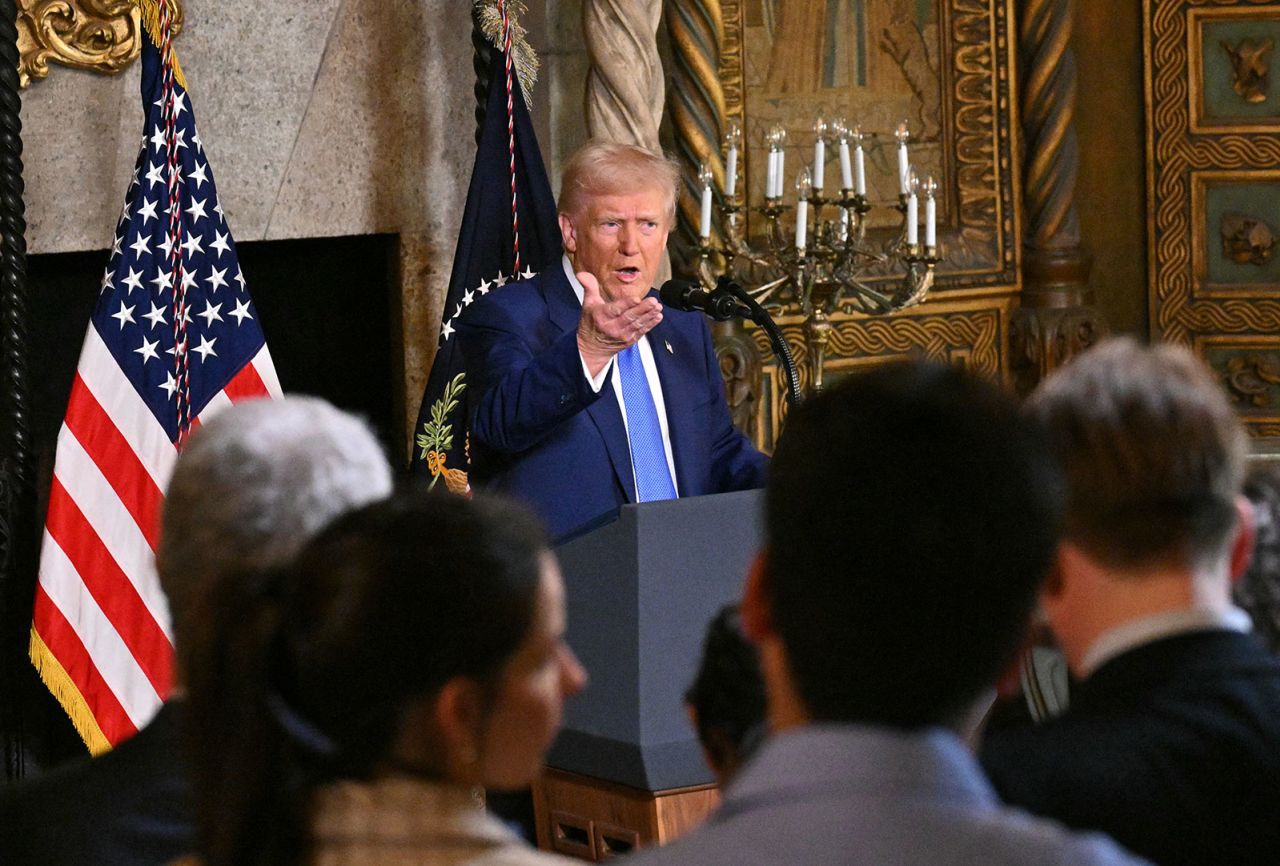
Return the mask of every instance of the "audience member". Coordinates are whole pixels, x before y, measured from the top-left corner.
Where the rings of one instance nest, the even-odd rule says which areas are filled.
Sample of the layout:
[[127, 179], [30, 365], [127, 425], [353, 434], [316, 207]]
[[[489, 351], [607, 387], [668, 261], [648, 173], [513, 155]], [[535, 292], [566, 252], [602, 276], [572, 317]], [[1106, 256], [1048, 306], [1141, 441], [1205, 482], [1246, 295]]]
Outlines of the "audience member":
[[[157, 570], [171, 610], [175, 642], [180, 650], [204, 636], [191, 614], [196, 598], [250, 566], [269, 565], [291, 558], [305, 540], [339, 512], [390, 493], [391, 471], [375, 438], [362, 422], [316, 398], [290, 397], [280, 401], [258, 400], [238, 404], [208, 421], [193, 436], [176, 463], [164, 506]], [[6, 866], [102, 863], [122, 866], [166, 863], [194, 849], [194, 817], [187, 768], [182, 756], [179, 727], [186, 711], [180, 684], [173, 696], [138, 734], [101, 757], [80, 761], [0, 793], [0, 862]]]
[[[750, 573], [741, 608], [744, 630], [759, 646], [771, 737], [731, 783], [720, 808], [706, 826], [662, 849], [639, 855], [641, 864], [1018, 864], [1033, 863], [1118, 864], [1134, 862], [1102, 836], [1072, 836], [1059, 827], [1001, 806], [955, 729], [970, 726], [974, 710], [1017, 650], [1055, 545], [1061, 482], [1036, 427], [996, 388], [955, 368], [915, 364], [891, 366], [845, 379], [793, 411], [774, 456], [766, 496], [767, 547]], [[895, 458], [886, 459], [883, 444], [892, 442]]]
[[1254, 507], [1255, 541], [1253, 556], [1248, 567], [1234, 587], [1233, 594], [1235, 602], [1250, 615], [1256, 635], [1272, 653], [1280, 654], [1280, 467], [1273, 463], [1262, 463], [1249, 472], [1244, 485], [1244, 494]]
[[707, 762], [722, 789], [755, 752], [765, 737], [765, 692], [756, 649], [743, 633], [737, 605], [727, 605], [708, 624], [701, 662], [694, 681], [686, 692], [685, 701]]
[[468, 499], [419, 492], [377, 503], [339, 519], [304, 550], [293, 567], [222, 587], [206, 599], [207, 639], [184, 657], [189, 674], [190, 729], [203, 855], [209, 866], [316, 864], [535, 864], [561, 861], [531, 849], [483, 809], [481, 788], [512, 789], [530, 785], [559, 726], [562, 699], [582, 687], [585, 675], [563, 640], [565, 619], [561, 577], [539, 524], [523, 507], [497, 499]]
[[1240, 494], [1246, 454], [1246, 437], [1215, 377], [1186, 349], [1170, 345], [1146, 349], [1129, 338], [1101, 343], [1046, 380], [1030, 401], [1030, 410], [1046, 425], [1066, 474], [1068, 490], [1064, 535], [1042, 606], [1077, 682], [1067, 712], [1042, 726], [993, 734], [983, 748], [982, 759], [996, 787], [1008, 801], [1076, 827], [1104, 830], [1130, 849], [1160, 864], [1280, 864], [1280, 665], [1248, 634], [1249, 620], [1230, 600], [1230, 580], [1244, 569], [1252, 547], [1251, 508]]

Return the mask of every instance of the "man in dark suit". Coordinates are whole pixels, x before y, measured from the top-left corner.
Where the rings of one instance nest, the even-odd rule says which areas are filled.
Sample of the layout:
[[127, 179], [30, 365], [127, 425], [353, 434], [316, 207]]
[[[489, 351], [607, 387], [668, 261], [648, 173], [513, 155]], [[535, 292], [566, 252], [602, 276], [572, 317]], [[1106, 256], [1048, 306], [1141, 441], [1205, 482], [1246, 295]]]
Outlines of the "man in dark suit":
[[[391, 471], [376, 439], [362, 422], [315, 398], [292, 397], [277, 401], [257, 400], [239, 404], [211, 419], [194, 436], [178, 460], [167, 491], [157, 569], [173, 618], [175, 643], [189, 648], [209, 639], [197, 611], [200, 599], [214, 583], [245, 577], [291, 558], [306, 540], [341, 512], [390, 493]], [[132, 737], [101, 757], [81, 760], [0, 792], [0, 865], [79, 866], [86, 864], [160, 866], [195, 851], [193, 803], [186, 768], [182, 723], [183, 705], [180, 686], [155, 717]]]
[[1029, 405], [1050, 431], [1068, 480], [1068, 510], [1054, 570], [1040, 601], [1078, 684], [1065, 714], [1041, 726], [992, 732], [982, 750], [983, 763], [1000, 793], [1009, 801], [1079, 828], [1099, 829], [1159, 864], [1280, 864], [1280, 667], [1248, 632], [1249, 618], [1230, 603], [1230, 581], [1245, 569], [1252, 544], [1251, 509], [1240, 494], [1246, 453], [1245, 435], [1217, 381], [1201, 363], [1182, 347], [1145, 348], [1126, 338], [1097, 346], [1045, 381]]
[[527, 280], [507, 285], [475, 303], [462, 318], [459, 329], [470, 393], [472, 478], [478, 485], [524, 498], [540, 511], [554, 539], [562, 539], [625, 504], [757, 487], [763, 483], [765, 459], [731, 423], [709, 330], [701, 314], [664, 310], [652, 288], [674, 217], [678, 170], [670, 161], [633, 146], [594, 142], [577, 152], [565, 167], [559, 204], [559, 219], [566, 256], [561, 263]]

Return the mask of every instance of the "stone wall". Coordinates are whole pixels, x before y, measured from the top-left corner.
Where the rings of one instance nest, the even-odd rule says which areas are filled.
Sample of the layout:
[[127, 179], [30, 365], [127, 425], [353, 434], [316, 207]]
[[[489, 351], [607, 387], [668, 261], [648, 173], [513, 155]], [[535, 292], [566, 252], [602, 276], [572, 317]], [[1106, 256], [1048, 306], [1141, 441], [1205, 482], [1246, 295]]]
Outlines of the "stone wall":
[[[430, 357], [474, 155], [470, 4], [465, 0], [182, 0], [187, 24], [175, 43], [227, 219], [237, 241], [389, 233], [401, 235], [401, 321], [391, 323], [405, 347], [402, 381], [396, 383], [408, 413], [415, 414]], [[23, 93], [23, 130], [29, 250], [32, 254], [107, 249], [142, 135], [142, 115], [138, 90], [140, 62], [119, 75], [107, 77], [57, 66]]]
[[[463, 0], [257, 0], [248, 4], [219, 0], [184, 0], [187, 27], [175, 42], [229, 223], [239, 241], [389, 232], [456, 233], [472, 151], [470, 5]], [[36, 82], [22, 95], [30, 250], [37, 253], [106, 248], [143, 129], [137, 89], [140, 63], [111, 78], [54, 66], [49, 78]]]

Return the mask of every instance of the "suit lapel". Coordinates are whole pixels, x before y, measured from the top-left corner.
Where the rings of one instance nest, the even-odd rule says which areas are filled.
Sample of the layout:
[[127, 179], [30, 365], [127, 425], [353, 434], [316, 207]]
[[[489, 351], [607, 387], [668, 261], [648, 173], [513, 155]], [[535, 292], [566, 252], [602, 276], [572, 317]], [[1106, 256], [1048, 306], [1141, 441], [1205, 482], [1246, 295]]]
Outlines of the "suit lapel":
[[[603, 441], [616, 477], [626, 496], [627, 502], [634, 503], [637, 499], [629, 445], [621, 412], [610, 380], [606, 379], [603, 386], [604, 394], [587, 407], [587, 413], [594, 423]], [[576, 330], [581, 313], [581, 306], [560, 262], [556, 264], [543, 287], [544, 299], [547, 305], [549, 319], [561, 334]]]

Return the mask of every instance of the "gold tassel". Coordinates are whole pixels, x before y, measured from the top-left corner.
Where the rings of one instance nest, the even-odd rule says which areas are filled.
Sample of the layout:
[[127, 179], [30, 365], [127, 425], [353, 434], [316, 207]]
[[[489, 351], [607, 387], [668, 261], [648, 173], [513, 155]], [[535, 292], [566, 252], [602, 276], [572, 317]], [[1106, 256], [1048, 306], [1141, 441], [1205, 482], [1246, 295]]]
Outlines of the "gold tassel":
[[[154, 44], [158, 48], [162, 45], [159, 8], [158, 0], [137, 0], [141, 15], [141, 23]], [[171, 53], [171, 58], [175, 80], [184, 90], [188, 89], [186, 80], [179, 63], [175, 48]]]
[[96, 756], [109, 751], [112, 746], [103, 733], [82, 695], [63, 667], [33, 627], [30, 634], [29, 655], [42, 681], [58, 701], [71, 720], [74, 726], [91, 753]]
[[[539, 63], [536, 53], [527, 41], [525, 29], [518, 23], [517, 17], [526, 11], [525, 6], [517, 0], [507, 0], [507, 9], [512, 31], [512, 58], [514, 70], [519, 79], [526, 107], [532, 110], [532, 91], [537, 79]], [[498, 11], [496, 0], [472, 0], [483, 33], [501, 54], [503, 47], [502, 18]]]

